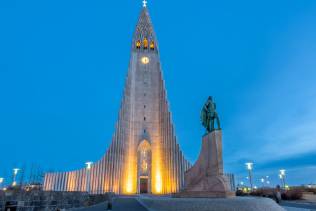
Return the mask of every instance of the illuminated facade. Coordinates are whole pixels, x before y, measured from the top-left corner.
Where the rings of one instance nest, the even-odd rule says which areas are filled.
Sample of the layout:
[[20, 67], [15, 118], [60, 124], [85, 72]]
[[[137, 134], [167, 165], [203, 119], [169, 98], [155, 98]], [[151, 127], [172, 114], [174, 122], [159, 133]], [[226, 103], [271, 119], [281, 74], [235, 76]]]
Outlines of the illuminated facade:
[[132, 194], [141, 193], [164, 194], [178, 192], [184, 184], [184, 172], [190, 167], [190, 163], [185, 159], [181, 150], [177, 143], [174, 128], [172, 122], [166, 95], [165, 87], [162, 75], [156, 36], [152, 26], [147, 7], [143, 7], [133, 38], [130, 63], [116, 129], [113, 138], [112, 143], [103, 158], [89, 167], [77, 171], [60, 173], [46, 173], [44, 181], [44, 190], [63, 191], [87, 191], [94, 194], [98, 194], [106, 192], [113, 192], [121, 194]]

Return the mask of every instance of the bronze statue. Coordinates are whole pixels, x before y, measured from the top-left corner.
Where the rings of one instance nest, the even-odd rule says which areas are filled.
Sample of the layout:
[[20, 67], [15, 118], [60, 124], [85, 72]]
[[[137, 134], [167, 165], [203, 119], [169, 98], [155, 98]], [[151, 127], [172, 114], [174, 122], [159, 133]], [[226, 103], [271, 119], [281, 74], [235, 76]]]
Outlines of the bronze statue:
[[[207, 133], [209, 133], [215, 130], [221, 130], [219, 117], [216, 111], [216, 105], [213, 101], [212, 97], [209, 97], [203, 108], [201, 112], [201, 120], [202, 124], [206, 129]], [[215, 129], [215, 121], [216, 119], [217, 127], [219, 128]]]

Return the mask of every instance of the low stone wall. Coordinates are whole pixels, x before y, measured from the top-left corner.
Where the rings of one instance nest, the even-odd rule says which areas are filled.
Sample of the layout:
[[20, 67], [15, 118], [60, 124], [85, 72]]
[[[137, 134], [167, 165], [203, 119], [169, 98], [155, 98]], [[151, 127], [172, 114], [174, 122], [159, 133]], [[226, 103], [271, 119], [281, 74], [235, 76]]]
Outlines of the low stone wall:
[[144, 206], [150, 210], [155, 211], [193, 211], [191, 210], [200, 211], [234, 211], [232, 210], [240, 211], [238, 210], [247, 211], [284, 211], [284, 209], [278, 205], [272, 200], [267, 198], [245, 197], [225, 198], [221, 199], [201, 198], [149, 198], [151, 197], [144, 198], [142, 197], [138, 199]]
[[11, 206], [13, 208], [17, 207], [17, 210], [29, 211], [38, 210], [49, 210], [66, 209], [80, 207], [85, 207], [107, 201], [111, 193], [100, 195], [90, 195], [86, 193], [80, 192], [56, 192], [34, 191], [26, 191], [12, 190], [4, 192], [2, 190], [0, 193], [0, 210], [5, 210], [5, 207]]

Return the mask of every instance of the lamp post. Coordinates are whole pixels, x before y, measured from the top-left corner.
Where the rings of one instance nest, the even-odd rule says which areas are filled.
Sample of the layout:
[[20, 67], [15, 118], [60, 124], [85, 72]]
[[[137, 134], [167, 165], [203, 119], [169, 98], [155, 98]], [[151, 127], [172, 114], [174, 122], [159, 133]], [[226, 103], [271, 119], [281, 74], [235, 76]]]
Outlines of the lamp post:
[[286, 184], [285, 180], [286, 174], [286, 170], [282, 169], [280, 171], [280, 175], [279, 176], [281, 180], [281, 181], [283, 184], [284, 190], [286, 188]]
[[281, 182], [281, 186], [283, 186], [282, 176], [283, 177], [280, 173], [279, 175], [280, 181]]
[[87, 162], [85, 163], [86, 165], [86, 190], [89, 194], [90, 192], [90, 173], [93, 162]]
[[2, 189], [2, 185], [4, 181], [4, 178], [0, 178], [0, 189]]
[[262, 179], [260, 180], [262, 184], [262, 189], [264, 187], [265, 179], [264, 178], [260, 178]]
[[21, 169], [15, 168], [13, 170], [13, 181], [12, 186], [16, 186], [17, 183], [16, 180], [17, 175], [20, 170]]
[[248, 171], [249, 177], [250, 187], [252, 191], [253, 188], [252, 173], [253, 167], [253, 163], [249, 162], [245, 164]]
[[269, 176], [266, 176], [266, 181], [268, 188], [270, 184], [269, 177]]

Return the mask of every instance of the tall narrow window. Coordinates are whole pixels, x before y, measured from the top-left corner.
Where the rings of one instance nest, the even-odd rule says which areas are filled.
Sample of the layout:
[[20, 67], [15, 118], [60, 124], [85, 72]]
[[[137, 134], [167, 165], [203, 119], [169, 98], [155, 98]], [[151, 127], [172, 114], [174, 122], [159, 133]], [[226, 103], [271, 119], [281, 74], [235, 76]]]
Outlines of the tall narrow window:
[[139, 49], [140, 49], [141, 45], [141, 41], [138, 40], [136, 43], [136, 48]]
[[143, 41], [144, 50], [145, 49], [149, 48], [148, 47], [148, 41], [146, 37]]
[[144, 117], [144, 121], [146, 121], [146, 117]]
[[155, 49], [155, 44], [153, 40], [150, 44], [150, 49], [153, 50]]

